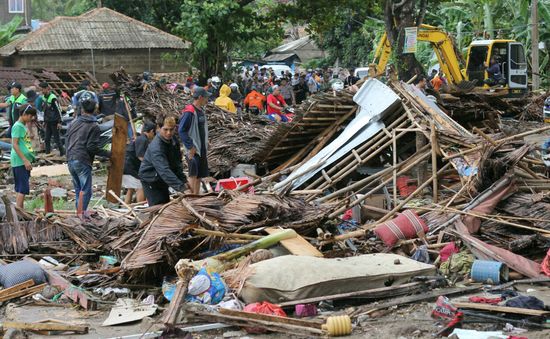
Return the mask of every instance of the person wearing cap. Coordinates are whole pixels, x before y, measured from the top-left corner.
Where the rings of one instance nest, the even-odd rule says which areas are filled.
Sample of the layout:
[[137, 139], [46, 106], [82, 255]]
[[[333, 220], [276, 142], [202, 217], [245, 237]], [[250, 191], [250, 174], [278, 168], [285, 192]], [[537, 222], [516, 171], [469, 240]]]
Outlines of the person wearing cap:
[[193, 104], [185, 106], [180, 122], [178, 130], [180, 138], [187, 152], [186, 156], [188, 164], [189, 174], [189, 183], [192, 194], [200, 194], [200, 185], [201, 179], [209, 176], [209, 171], [207, 158], [208, 146], [208, 123], [203, 109], [208, 101], [210, 93], [199, 87], [193, 94]]
[[102, 84], [102, 92], [98, 96], [99, 109], [99, 113], [107, 117], [111, 117], [106, 120], [108, 120], [114, 116], [115, 111], [116, 113], [117, 99], [117, 93], [111, 88], [109, 83], [106, 82]]
[[174, 117], [161, 115], [157, 120], [158, 131], [156, 135], [149, 145], [145, 153], [138, 172], [147, 202], [151, 206], [168, 203], [170, 200], [170, 195], [169, 188], [181, 193], [185, 190], [186, 178], [183, 172], [182, 156], [179, 143], [176, 136], [176, 121]]
[[97, 105], [99, 101], [97, 95], [92, 89], [91, 84], [89, 80], [83, 80], [80, 84], [79, 89], [73, 96], [71, 101], [72, 105], [75, 110], [75, 116], [79, 116], [80, 115], [82, 111], [82, 107], [80, 97], [81, 97], [83, 93], [87, 92], [91, 93], [96, 104]]
[[51, 89], [48, 83], [44, 82], [38, 84], [42, 93], [42, 97], [40, 110], [44, 113], [45, 135], [45, 153], [48, 154], [51, 152], [51, 140], [52, 134], [61, 156], [64, 156], [64, 149], [60, 139], [59, 131], [61, 127], [61, 119], [62, 121], [61, 110], [57, 98]]
[[[94, 114], [97, 103], [91, 93], [84, 92], [81, 99], [82, 113], [69, 125], [66, 138], [68, 167], [71, 174], [76, 196], [76, 200], [75, 204], [78, 212], [84, 213], [87, 209], [90, 200], [92, 196], [92, 164], [96, 155], [107, 157], [111, 157], [111, 152], [105, 150], [101, 147], [100, 138], [101, 132]], [[83, 192], [83, 196], [81, 201], [79, 192]]]
[[126, 147], [124, 173], [122, 179], [122, 187], [127, 189], [125, 200], [126, 204], [131, 204], [134, 191], [136, 192], [136, 198], [137, 202], [145, 201], [145, 197], [140, 179], [138, 174], [141, 163], [150, 142], [155, 137], [156, 127], [155, 123], [150, 122], [146, 122], [141, 131], [141, 134], [132, 142]]
[[17, 82], [13, 82], [9, 84], [11, 96], [3, 103], [0, 103], [0, 108], [7, 108], [8, 112], [8, 118], [10, 126], [10, 131], [8, 131], [8, 135], [10, 135], [11, 127], [18, 121], [19, 117], [19, 111], [17, 108], [28, 103], [27, 97], [22, 93], [22, 85]]
[[12, 128], [12, 147], [10, 157], [10, 163], [13, 171], [16, 196], [16, 206], [20, 208], [24, 208], [24, 203], [25, 195], [29, 194], [30, 188], [29, 182], [30, 180], [30, 173], [32, 169], [32, 163], [35, 159], [35, 155], [32, 146], [30, 135], [26, 125], [32, 121], [36, 120], [37, 112], [30, 104], [23, 104], [17, 108], [18, 112], [18, 119], [14, 124]]

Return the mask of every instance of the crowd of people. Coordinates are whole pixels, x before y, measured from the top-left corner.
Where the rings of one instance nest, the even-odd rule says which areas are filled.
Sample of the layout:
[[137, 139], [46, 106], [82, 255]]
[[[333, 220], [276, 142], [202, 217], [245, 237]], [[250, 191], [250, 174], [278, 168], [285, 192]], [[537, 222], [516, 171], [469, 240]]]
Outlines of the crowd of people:
[[[270, 65], [261, 66], [257, 65], [248, 68], [224, 81], [218, 76], [211, 76], [204, 87], [211, 95], [209, 100], [219, 107], [229, 112], [237, 114], [244, 112], [260, 115], [266, 115], [269, 119], [279, 122], [286, 122], [292, 120], [293, 112], [291, 107], [302, 103], [308, 96], [329, 88], [343, 89], [344, 84], [353, 84], [358, 80], [353, 75], [352, 69], [349, 73], [334, 73], [332, 69], [309, 69], [302, 71], [294, 71], [294, 73], [289, 70], [282, 71], [278, 74]], [[198, 86], [197, 79], [190, 76], [183, 87], [185, 91], [192, 93]], [[173, 84], [172, 89], [178, 86]]]

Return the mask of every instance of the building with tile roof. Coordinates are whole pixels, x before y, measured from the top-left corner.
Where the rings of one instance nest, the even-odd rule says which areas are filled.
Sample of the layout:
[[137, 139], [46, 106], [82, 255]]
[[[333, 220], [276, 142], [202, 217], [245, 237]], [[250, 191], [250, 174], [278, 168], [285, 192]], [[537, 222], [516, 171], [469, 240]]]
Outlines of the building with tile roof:
[[39, 68], [68, 70], [75, 69], [92, 72], [100, 79], [122, 67], [130, 73], [147, 71], [156, 72], [178, 72], [188, 69], [187, 64], [181, 60], [190, 44], [178, 37], [107, 8], [99, 8], [75, 17], [58, 17], [36, 31], [29, 34], [0, 48], [0, 57], [4, 66], [34, 69]]

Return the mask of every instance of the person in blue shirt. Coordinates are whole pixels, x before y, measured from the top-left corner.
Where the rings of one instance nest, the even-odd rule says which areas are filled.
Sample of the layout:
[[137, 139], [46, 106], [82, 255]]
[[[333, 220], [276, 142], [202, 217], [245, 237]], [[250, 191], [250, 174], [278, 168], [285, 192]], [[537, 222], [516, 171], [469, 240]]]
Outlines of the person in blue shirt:
[[185, 107], [179, 124], [178, 131], [181, 140], [187, 152], [186, 157], [188, 162], [189, 176], [189, 184], [192, 194], [199, 194], [201, 179], [209, 176], [209, 171], [207, 159], [208, 149], [208, 126], [206, 117], [203, 108], [206, 105], [211, 94], [202, 87], [197, 87], [193, 94], [193, 103]]
[[494, 55], [490, 60], [490, 65], [485, 64], [487, 73], [488, 73], [489, 77], [484, 81], [487, 85], [491, 86], [500, 85], [504, 85], [506, 82], [503, 76], [501, 68], [501, 64], [498, 61]]

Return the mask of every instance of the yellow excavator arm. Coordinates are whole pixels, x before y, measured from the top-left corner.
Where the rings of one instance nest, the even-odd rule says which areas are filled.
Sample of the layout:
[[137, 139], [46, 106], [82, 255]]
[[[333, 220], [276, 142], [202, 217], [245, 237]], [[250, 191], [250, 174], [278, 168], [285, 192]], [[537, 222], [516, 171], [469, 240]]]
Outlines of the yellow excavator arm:
[[[434, 26], [422, 25], [418, 28], [417, 41], [423, 41], [430, 42], [438, 59], [440, 67], [450, 83], [457, 85], [465, 80], [465, 78], [461, 71], [460, 63], [455, 51], [452, 39], [447, 33]], [[384, 33], [375, 51], [375, 58], [373, 62], [376, 72], [376, 76], [383, 75], [387, 64], [391, 56], [392, 50], [386, 33]]]

